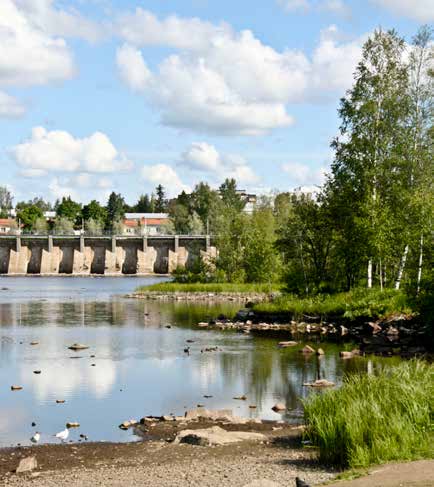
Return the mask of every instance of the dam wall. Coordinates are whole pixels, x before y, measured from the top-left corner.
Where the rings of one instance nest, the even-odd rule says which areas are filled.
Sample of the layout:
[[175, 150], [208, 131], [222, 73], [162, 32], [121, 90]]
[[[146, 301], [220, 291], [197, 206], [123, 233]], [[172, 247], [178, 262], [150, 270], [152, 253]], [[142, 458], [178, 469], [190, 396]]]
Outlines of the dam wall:
[[64, 236], [44, 236], [23, 235], [19, 236], [0, 236], [0, 274], [13, 275], [105, 275], [109, 276], [128, 275], [169, 274], [179, 267], [191, 268], [198, 259], [208, 261], [217, 255], [217, 249], [213, 247], [209, 236], [160, 236], [134, 237], [114, 236], [110, 237]]

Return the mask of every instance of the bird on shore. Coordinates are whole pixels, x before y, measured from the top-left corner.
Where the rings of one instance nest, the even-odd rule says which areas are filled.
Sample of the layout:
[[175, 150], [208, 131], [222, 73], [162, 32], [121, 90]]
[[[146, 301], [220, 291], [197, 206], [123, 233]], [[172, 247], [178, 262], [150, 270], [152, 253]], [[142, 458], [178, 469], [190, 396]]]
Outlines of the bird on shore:
[[296, 487], [310, 487], [309, 484], [308, 484], [302, 480], [298, 477], [296, 477]]
[[189, 355], [190, 355], [190, 347], [186, 347], [185, 349], [184, 347], [184, 353], [185, 353]]
[[59, 439], [63, 442], [66, 441], [69, 435], [69, 430], [67, 427], [66, 429], [54, 435], [55, 437]]
[[36, 444], [37, 443], [40, 441], [41, 434], [39, 433], [41, 432], [36, 432], [30, 439], [31, 442]]

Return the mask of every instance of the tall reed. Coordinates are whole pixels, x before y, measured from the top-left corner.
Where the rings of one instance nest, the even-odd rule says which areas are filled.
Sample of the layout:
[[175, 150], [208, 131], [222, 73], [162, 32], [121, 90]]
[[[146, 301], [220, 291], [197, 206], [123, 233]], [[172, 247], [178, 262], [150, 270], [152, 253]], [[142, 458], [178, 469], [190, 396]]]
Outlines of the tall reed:
[[361, 467], [389, 461], [406, 460], [425, 457], [433, 458], [434, 366], [425, 362], [413, 360], [394, 367], [387, 367], [374, 375], [350, 375], [340, 389], [312, 395], [305, 401], [304, 408], [307, 436], [319, 449], [320, 459], [324, 463], [338, 465], [344, 467]]

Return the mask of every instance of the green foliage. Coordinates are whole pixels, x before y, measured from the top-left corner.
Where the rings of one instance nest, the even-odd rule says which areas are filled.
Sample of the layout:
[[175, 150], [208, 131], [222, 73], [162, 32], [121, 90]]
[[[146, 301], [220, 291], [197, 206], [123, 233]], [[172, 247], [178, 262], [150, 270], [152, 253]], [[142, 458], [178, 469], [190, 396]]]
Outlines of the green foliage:
[[11, 193], [7, 187], [5, 186], [0, 186], [0, 218], [7, 218], [9, 210], [12, 209], [13, 203], [13, 197]]
[[112, 192], [109, 197], [106, 208], [107, 213], [106, 224], [107, 229], [113, 229], [114, 224], [124, 219], [125, 213], [125, 201], [123, 197], [119, 194]]
[[103, 235], [104, 231], [104, 222], [101, 220], [95, 220], [91, 218], [85, 221], [85, 230], [87, 235], [92, 236], [98, 236]]
[[281, 284], [271, 283], [272, 284], [264, 283], [186, 283], [164, 282], [166, 283], [160, 283], [149, 286], [138, 287], [137, 292], [146, 292], [151, 291], [164, 293], [171, 292], [200, 292], [223, 293], [239, 292], [240, 293], [263, 293], [276, 292], [281, 290]]
[[145, 194], [140, 196], [139, 200], [133, 208], [134, 213], [135, 212], [142, 213], [151, 213], [155, 212], [155, 202], [152, 201], [148, 194]]
[[221, 185], [219, 189], [220, 196], [223, 203], [227, 208], [232, 208], [235, 212], [239, 212], [243, 210], [245, 206], [245, 202], [237, 190], [237, 184], [235, 179], [226, 179]]
[[164, 188], [160, 183], [156, 188], [156, 190], [155, 211], [158, 213], [162, 213], [167, 211], [168, 202], [167, 201]]
[[30, 205], [25, 207], [17, 212], [17, 219], [23, 224], [25, 229], [32, 231], [37, 220], [43, 218], [43, 212], [39, 207], [34, 205]]
[[260, 303], [254, 306], [254, 310], [260, 313], [274, 313], [279, 314], [284, 313], [292, 316], [295, 318], [303, 318], [303, 315], [316, 316], [323, 319], [327, 317], [341, 317], [353, 320], [361, 317], [374, 318], [378, 318], [390, 315], [394, 313], [411, 313], [411, 307], [408, 297], [402, 292], [389, 289], [382, 292], [379, 290], [370, 290], [361, 288], [346, 292], [331, 295], [321, 294], [309, 297], [301, 298], [299, 296], [288, 294], [284, 294], [269, 303]]
[[63, 197], [61, 203], [57, 206], [56, 213], [57, 217], [70, 220], [74, 224], [79, 224], [81, 219], [81, 204], [72, 200], [71, 197]]
[[82, 213], [82, 217], [85, 223], [91, 220], [100, 224], [104, 224], [107, 218], [107, 209], [101, 206], [99, 202], [93, 199], [89, 204], [83, 206]]
[[55, 219], [54, 226], [54, 233], [57, 235], [73, 235], [74, 233], [74, 226], [73, 221], [68, 218], [64, 217], [59, 217], [59, 216]]
[[413, 361], [402, 363], [395, 367], [387, 367], [376, 375], [349, 375], [340, 389], [327, 391], [321, 394], [313, 394], [304, 402], [305, 420], [307, 427], [306, 436], [315, 446], [319, 447], [320, 459], [324, 463], [337, 465], [343, 467], [361, 467], [391, 461], [411, 460], [423, 457], [432, 458], [434, 401], [434, 366], [425, 362]]

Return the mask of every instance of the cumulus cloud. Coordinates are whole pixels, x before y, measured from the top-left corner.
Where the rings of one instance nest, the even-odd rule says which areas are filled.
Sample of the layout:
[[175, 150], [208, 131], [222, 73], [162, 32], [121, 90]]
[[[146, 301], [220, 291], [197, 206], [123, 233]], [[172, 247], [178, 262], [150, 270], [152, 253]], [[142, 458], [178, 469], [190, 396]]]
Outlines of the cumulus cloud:
[[220, 154], [214, 146], [204, 142], [195, 142], [182, 154], [180, 164], [184, 167], [197, 171], [212, 177], [216, 180], [220, 180], [223, 178], [233, 178], [242, 183], [257, 183], [259, 179], [247, 162], [242, 156], [234, 154]]
[[410, 0], [371, 0], [371, 2], [379, 6], [387, 9], [394, 14], [410, 18], [422, 23], [430, 22], [434, 22], [434, 5], [432, 0], [416, 0], [418, 1]]
[[144, 166], [142, 169], [142, 178], [146, 181], [153, 184], [153, 185], [162, 184], [166, 190], [169, 196], [173, 197], [178, 195], [182, 191], [190, 192], [191, 188], [186, 184], [183, 183], [179, 176], [173, 168], [166, 164], [155, 164], [157, 165]]
[[75, 71], [71, 53], [63, 39], [51, 37], [42, 30], [37, 28], [29, 22], [25, 15], [12, 0], [1, 0], [0, 5], [0, 86], [12, 85], [17, 86], [39, 85], [71, 78]]
[[327, 171], [327, 167], [314, 168], [308, 165], [297, 162], [290, 162], [282, 164], [281, 169], [289, 175], [292, 183], [295, 186], [307, 186], [311, 187], [323, 184], [325, 182], [325, 178]]
[[[129, 14], [130, 21], [141, 27], [136, 36], [128, 35], [118, 26], [119, 32], [130, 44], [125, 44], [117, 50], [116, 60], [121, 78], [133, 90], [142, 92], [161, 113], [162, 124], [174, 127], [190, 129], [200, 132], [228, 135], [260, 135], [279, 127], [286, 127], [294, 121], [287, 111], [288, 104], [311, 100], [327, 94], [341, 92], [349, 86], [357, 57], [360, 52], [360, 40], [345, 44], [340, 42], [334, 28], [333, 39], [330, 32], [323, 34], [311, 60], [302, 51], [287, 49], [280, 52], [264, 44], [250, 31], [234, 32], [228, 27], [217, 26], [195, 19], [184, 19], [173, 17], [158, 22], [165, 27], [164, 33], [150, 37], [146, 34], [138, 38], [139, 32], [148, 32], [146, 28], [150, 18], [157, 22], [155, 17], [139, 8], [134, 14]], [[182, 50], [165, 58], [151, 73], [139, 48], [150, 44], [161, 44]], [[183, 35], [186, 39], [185, 43], [180, 42]]]
[[1, 91], [0, 92], [0, 117], [14, 118], [18, 118], [22, 116], [25, 112], [25, 107], [15, 98]]
[[58, 130], [48, 131], [43, 127], [34, 127], [30, 139], [11, 148], [10, 153], [14, 160], [25, 170], [42, 171], [73, 172], [80, 171], [94, 173], [107, 173], [122, 170], [127, 170], [131, 168], [131, 163], [124, 154], [118, 152], [108, 137], [104, 133], [96, 132], [88, 137], [76, 138], [67, 132]]
[[43, 31], [48, 35], [55, 36], [81, 38], [91, 42], [95, 42], [104, 36], [104, 28], [102, 24], [93, 21], [86, 18], [75, 9], [71, 7], [66, 11], [55, 7], [54, 0], [13, 0], [18, 8], [22, 11], [26, 18], [34, 27]]
[[117, 49], [116, 56], [116, 62], [121, 80], [131, 89], [139, 92], [144, 90], [148, 82], [151, 78], [151, 74], [139, 50], [125, 43], [123, 46]]
[[290, 12], [299, 12], [303, 13], [316, 12], [328, 12], [348, 19], [351, 15], [351, 10], [344, 0], [277, 0], [278, 4], [282, 6], [285, 11]]

